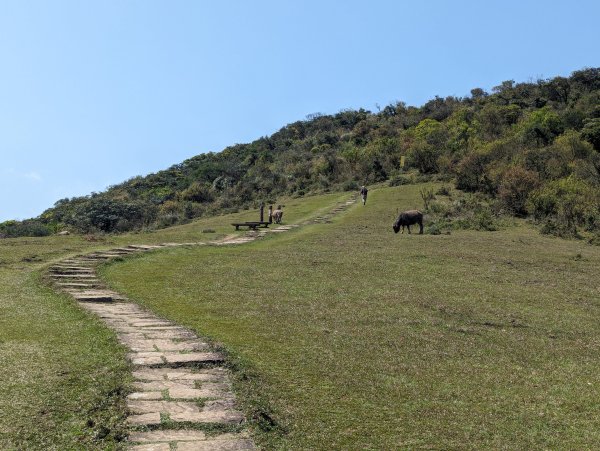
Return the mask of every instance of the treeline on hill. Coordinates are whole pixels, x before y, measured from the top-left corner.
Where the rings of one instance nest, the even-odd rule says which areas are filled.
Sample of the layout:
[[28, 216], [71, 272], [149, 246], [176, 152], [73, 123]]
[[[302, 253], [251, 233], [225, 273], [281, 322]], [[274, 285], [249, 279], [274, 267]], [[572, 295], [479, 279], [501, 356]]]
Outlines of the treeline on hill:
[[[334, 115], [315, 114], [286, 126], [271, 136], [261, 138], [251, 143], [234, 145], [218, 153], [202, 154], [154, 174], [136, 177], [99, 193], [59, 201], [37, 218], [22, 222], [9, 221], [0, 225], [0, 232], [6, 236], [25, 234], [44, 235], [65, 227], [81, 232], [117, 232], [174, 225], [197, 217], [254, 206], [259, 201], [269, 202], [281, 195], [301, 195], [336, 190], [355, 190], [361, 184], [390, 180], [390, 184], [407, 183], [407, 173], [419, 172], [418, 180], [430, 177], [454, 181], [456, 188], [484, 196], [494, 212], [534, 218], [542, 224], [545, 232], [563, 235], [576, 235], [581, 229], [598, 234], [600, 227], [600, 67], [575, 71], [569, 78], [561, 77], [527, 83], [503, 82], [489, 93], [477, 87], [467, 98], [436, 97], [420, 107], [407, 106], [403, 101], [388, 105], [376, 113], [365, 110], [344, 110]], [[402, 156], [406, 158], [404, 168], [400, 167]]]

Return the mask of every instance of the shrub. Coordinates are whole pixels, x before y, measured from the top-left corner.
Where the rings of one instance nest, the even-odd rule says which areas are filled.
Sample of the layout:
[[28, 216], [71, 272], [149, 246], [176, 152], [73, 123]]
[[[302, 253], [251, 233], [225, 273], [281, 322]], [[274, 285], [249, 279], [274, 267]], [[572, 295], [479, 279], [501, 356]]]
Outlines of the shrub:
[[435, 194], [438, 195], [446, 196], [450, 196], [451, 192], [449, 187], [445, 185], [443, 185], [437, 190]]
[[553, 181], [532, 192], [527, 206], [537, 220], [544, 221], [543, 232], [552, 234], [573, 236], [577, 235], [577, 228], [582, 227], [590, 231], [596, 231], [600, 229], [600, 193], [589, 183], [573, 176]]
[[495, 215], [492, 207], [485, 197], [479, 195], [463, 194], [455, 200], [450, 202], [448, 198], [441, 200], [434, 200], [430, 202], [426, 224], [428, 232], [432, 234], [446, 233], [453, 229], [466, 229], [488, 231], [498, 230], [501, 223], [500, 218]]
[[517, 215], [524, 215], [527, 213], [526, 204], [529, 193], [535, 189], [539, 184], [539, 176], [536, 172], [528, 170], [520, 166], [513, 166], [506, 171], [503, 175], [498, 190], [498, 199], [507, 210]]
[[206, 202], [210, 202], [214, 200], [214, 196], [210, 184], [202, 184], [198, 182], [195, 182], [188, 187], [188, 188], [181, 192], [181, 196], [182, 200], [201, 203]]
[[484, 151], [474, 151], [463, 158], [458, 164], [456, 168], [456, 188], [461, 190], [473, 192], [476, 191], [489, 192], [492, 184], [490, 179], [486, 173], [486, 167], [490, 160], [489, 154]]
[[359, 183], [354, 180], [349, 180], [351, 181], [347, 181], [342, 184], [342, 190], [345, 191], [355, 191], [359, 189]]
[[12, 220], [0, 223], [0, 236], [7, 238], [22, 237], [26, 236], [31, 237], [41, 237], [51, 235], [51, 229], [49, 227], [38, 220], [34, 220], [16, 221]]
[[435, 199], [435, 195], [434, 194], [433, 189], [428, 188], [424, 188], [420, 190], [420, 195], [423, 201], [424, 205], [424, 209], [426, 212], [429, 208], [429, 205], [431, 201]]

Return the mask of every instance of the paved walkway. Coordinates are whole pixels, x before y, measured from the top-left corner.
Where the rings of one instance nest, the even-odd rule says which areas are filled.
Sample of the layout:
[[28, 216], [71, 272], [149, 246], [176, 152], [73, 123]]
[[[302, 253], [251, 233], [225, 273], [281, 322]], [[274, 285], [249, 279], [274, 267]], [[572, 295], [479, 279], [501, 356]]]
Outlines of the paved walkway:
[[[164, 243], [159, 245], [132, 245], [64, 259], [49, 268], [49, 275], [57, 289], [69, 293], [84, 308], [96, 314], [110, 327], [117, 332], [119, 341], [129, 349], [128, 357], [133, 366], [134, 390], [128, 397], [127, 403], [130, 413], [127, 419], [130, 429], [129, 441], [131, 450], [139, 451], [244, 450], [256, 449], [245, 427], [245, 416], [238, 410], [230, 381], [230, 374], [223, 364], [223, 356], [211, 349], [205, 341], [189, 330], [157, 316], [129, 300], [124, 296], [106, 287], [96, 274], [98, 264], [114, 258], [171, 247], [207, 245], [204, 243]], [[228, 237], [210, 245], [230, 245], [247, 243], [270, 233], [282, 233], [300, 226], [293, 224]], [[354, 203], [354, 198], [335, 207], [326, 219], [344, 210]], [[207, 434], [203, 430], [226, 431]]]

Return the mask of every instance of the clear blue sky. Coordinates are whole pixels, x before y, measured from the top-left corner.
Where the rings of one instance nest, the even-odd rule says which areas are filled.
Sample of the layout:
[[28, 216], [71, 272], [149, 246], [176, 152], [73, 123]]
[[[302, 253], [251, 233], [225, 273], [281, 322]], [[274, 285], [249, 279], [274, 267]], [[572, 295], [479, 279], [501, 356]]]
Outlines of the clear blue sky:
[[509, 0], [500, 1], [304, 0], [169, 0], [52, 0], [0, 0], [0, 220], [34, 217], [61, 198], [89, 194], [137, 175], [152, 173], [205, 151], [219, 151], [231, 144], [253, 141], [313, 112], [334, 113], [347, 107], [372, 109], [399, 100], [418, 106], [436, 95], [466, 96], [474, 86], [488, 90], [504, 80], [526, 81], [568, 74], [580, 68], [600, 66], [600, 4], [597, 0], [545, 1]]

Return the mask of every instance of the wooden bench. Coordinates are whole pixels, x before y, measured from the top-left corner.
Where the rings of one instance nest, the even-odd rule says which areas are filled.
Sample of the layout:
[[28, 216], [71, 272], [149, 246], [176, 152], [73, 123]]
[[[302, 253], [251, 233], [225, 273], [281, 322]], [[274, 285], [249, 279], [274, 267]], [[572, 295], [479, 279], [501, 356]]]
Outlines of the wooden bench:
[[268, 222], [263, 222], [258, 221], [254, 222], [251, 222], [233, 223], [230, 225], [235, 226], [236, 230], [239, 230], [240, 227], [247, 227], [250, 229], [255, 230], [259, 227], [268, 227], [270, 223]]

